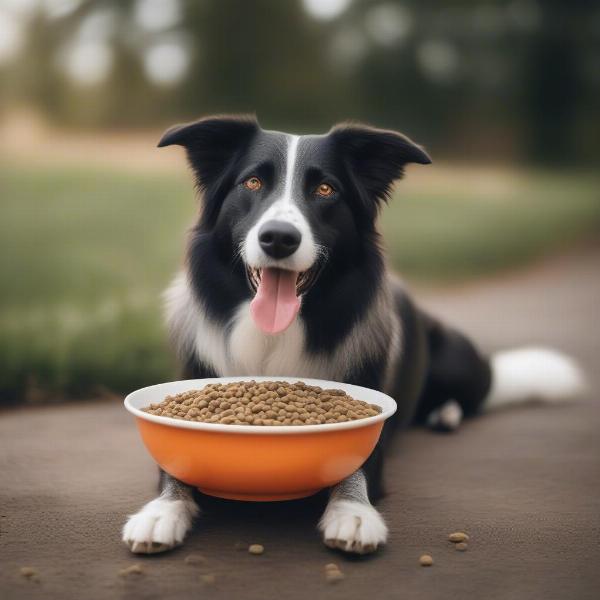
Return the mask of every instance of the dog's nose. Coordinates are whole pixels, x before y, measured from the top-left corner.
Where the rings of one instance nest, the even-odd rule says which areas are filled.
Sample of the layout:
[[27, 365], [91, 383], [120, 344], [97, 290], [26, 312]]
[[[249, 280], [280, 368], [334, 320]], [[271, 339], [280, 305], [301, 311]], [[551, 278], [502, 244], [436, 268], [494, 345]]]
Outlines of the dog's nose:
[[299, 230], [288, 222], [272, 220], [265, 223], [260, 229], [258, 235], [259, 243], [264, 252], [271, 257], [277, 259], [286, 258], [295, 252], [299, 246], [301, 241], [301, 234]]

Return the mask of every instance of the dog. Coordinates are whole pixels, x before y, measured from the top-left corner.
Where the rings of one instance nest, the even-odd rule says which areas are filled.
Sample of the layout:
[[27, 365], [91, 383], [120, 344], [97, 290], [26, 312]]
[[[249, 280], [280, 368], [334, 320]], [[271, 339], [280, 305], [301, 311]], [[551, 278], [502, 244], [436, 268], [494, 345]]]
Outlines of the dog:
[[[181, 358], [184, 379], [226, 376], [288, 376], [334, 380], [381, 390], [397, 400], [398, 412], [386, 422], [379, 443], [363, 467], [330, 490], [328, 502], [318, 526], [327, 545], [351, 553], [371, 553], [387, 541], [388, 531], [383, 518], [371, 503], [382, 495], [383, 456], [393, 433], [415, 422], [440, 430], [454, 431], [463, 420], [488, 409], [536, 397], [552, 401], [575, 396], [583, 386], [582, 376], [572, 359], [547, 349], [520, 349], [485, 357], [468, 338], [422, 311], [386, 266], [376, 222], [381, 206], [389, 200], [393, 183], [402, 177], [406, 164], [431, 164], [427, 151], [402, 134], [353, 123], [339, 124], [323, 135], [292, 135], [262, 129], [254, 117], [223, 116], [207, 118], [167, 130], [157, 146], [184, 146], [203, 203], [198, 222], [191, 231], [185, 264], [166, 293], [166, 313], [171, 336]], [[162, 552], [182, 543], [200, 509], [193, 489], [161, 471], [159, 495], [126, 521], [122, 538], [134, 553]]]

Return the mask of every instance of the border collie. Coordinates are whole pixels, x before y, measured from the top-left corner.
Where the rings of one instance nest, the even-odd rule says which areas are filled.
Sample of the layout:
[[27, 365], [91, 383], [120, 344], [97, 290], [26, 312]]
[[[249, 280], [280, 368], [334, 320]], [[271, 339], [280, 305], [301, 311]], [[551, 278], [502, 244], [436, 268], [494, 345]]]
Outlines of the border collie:
[[[192, 229], [184, 268], [166, 293], [168, 324], [183, 364], [185, 378], [228, 376], [285, 376], [319, 378], [355, 384], [384, 391], [398, 401], [398, 413], [386, 422], [379, 444], [362, 468], [330, 490], [328, 504], [318, 525], [326, 545], [355, 553], [370, 553], [386, 542], [388, 532], [383, 518], [370, 503], [382, 494], [382, 456], [392, 432], [416, 421], [436, 429], [455, 430], [463, 419], [488, 408], [535, 397], [550, 400], [574, 396], [582, 387], [581, 375], [571, 359], [545, 349], [527, 349], [501, 353], [487, 359], [472, 342], [419, 309], [387, 269], [376, 224], [378, 212], [407, 163], [430, 164], [426, 151], [401, 134], [356, 124], [341, 124], [322, 135], [292, 135], [262, 129], [253, 117], [211, 117], [168, 130], [158, 146], [184, 146], [204, 203], [197, 225]], [[199, 510], [194, 490], [161, 471], [160, 495], [127, 520], [122, 538], [134, 553], [164, 552], [182, 542]]]

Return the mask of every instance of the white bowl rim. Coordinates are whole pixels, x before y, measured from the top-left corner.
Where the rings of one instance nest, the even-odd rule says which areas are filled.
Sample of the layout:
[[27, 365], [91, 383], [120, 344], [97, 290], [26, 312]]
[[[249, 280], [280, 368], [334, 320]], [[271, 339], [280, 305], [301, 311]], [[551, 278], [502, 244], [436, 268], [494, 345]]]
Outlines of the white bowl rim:
[[[183, 380], [167, 382], [138, 389], [128, 394], [124, 400], [125, 409], [136, 417], [159, 424], [185, 429], [246, 434], [269, 434], [284, 435], [322, 432], [351, 429], [368, 426], [387, 419], [396, 412], [397, 405], [394, 399], [384, 393], [370, 388], [333, 381], [300, 377], [272, 376], [238, 376]], [[342, 389], [358, 400], [366, 392], [370, 398], [364, 401], [379, 405], [383, 411], [375, 416], [339, 423], [295, 426], [291, 425], [268, 425], [260, 426], [196, 422], [150, 414], [141, 410], [137, 406], [147, 406], [150, 402], [142, 400], [148, 392], [161, 387], [165, 388], [164, 396], [174, 393], [168, 389], [176, 386], [178, 394], [186, 390], [199, 389], [210, 383], [229, 383], [248, 380], [261, 381], [285, 381], [289, 383], [302, 382], [327, 389]]]

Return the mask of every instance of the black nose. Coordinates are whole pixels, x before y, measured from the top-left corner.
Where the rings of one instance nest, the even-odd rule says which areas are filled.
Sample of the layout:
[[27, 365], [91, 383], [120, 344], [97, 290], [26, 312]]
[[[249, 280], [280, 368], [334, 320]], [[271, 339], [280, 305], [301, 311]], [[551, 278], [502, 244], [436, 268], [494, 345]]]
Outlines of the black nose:
[[299, 246], [301, 241], [301, 234], [299, 230], [289, 223], [282, 221], [272, 220], [267, 222], [260, 228], [258, 236], [260, 245], [264, 252], [273, 258], [278, 259], [286, 258], [295, 252]]

